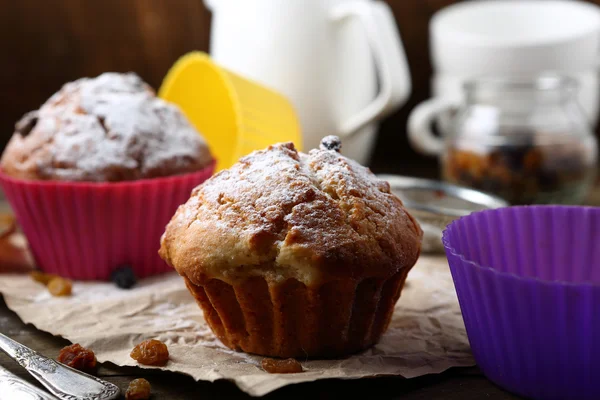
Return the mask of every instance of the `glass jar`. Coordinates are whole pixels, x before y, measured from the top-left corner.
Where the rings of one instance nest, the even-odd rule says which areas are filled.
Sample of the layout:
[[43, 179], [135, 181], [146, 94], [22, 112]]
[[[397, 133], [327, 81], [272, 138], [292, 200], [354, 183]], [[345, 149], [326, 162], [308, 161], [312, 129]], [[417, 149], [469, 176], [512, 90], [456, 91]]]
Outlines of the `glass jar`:
[[597, 143], [584, 114], [576, 100], [577, 84], [570, 78], [553, 75], [547, 75], [532, 79], [513, 80], [493, 79], [477, 79], [465, 84], [465, 102], [458, 109], [453, 119], [450, 134], [445, 137], [441, 149], [442, 176], [449, 182], [470, 187], [498, 195], [512, 204], [577, 204], [583, 201], [594, 181], [597, 168]]

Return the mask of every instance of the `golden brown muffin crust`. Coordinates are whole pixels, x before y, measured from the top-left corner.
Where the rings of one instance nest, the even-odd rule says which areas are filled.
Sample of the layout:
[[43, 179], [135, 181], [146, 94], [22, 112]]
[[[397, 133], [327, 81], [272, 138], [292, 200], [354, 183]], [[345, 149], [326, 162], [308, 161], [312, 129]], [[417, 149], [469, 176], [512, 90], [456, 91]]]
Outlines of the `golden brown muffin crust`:
[[92, 79], [84, 78], [67, 84], [36, 111], [28, 113], [15, 126], [15, 132], [2, 156], [0, 165], [6, 174], [20, 179], [86, 181], [120, 181], [167, 176], [199, 170], [207, 166], [212, 160], [206, 143], [176, 106], [157, 98], [151, 88], [135, 74], [106, 73]]
[[377, 178], [366, 168], [323, 146], [306, 154], [298, 153], [292, 143], [282, 143], [250, 154], [229, 169], [222, 171], [195, 189], [189, 201], [180, 207], [168, 225], [161, 241], [160, 255], [181, 274], [197, 285], [214, 277], [231, 283], [252, 276], [258, 276], [277, 281], [294, 278], [309, 285], [338, 277], [361, 279], [368, 277], [390, 277], [401, 269], [413, 267], [419, 254], [422, 232], [418, 224], [407, 212], [398, 198], [390, 192], [389, 184]]

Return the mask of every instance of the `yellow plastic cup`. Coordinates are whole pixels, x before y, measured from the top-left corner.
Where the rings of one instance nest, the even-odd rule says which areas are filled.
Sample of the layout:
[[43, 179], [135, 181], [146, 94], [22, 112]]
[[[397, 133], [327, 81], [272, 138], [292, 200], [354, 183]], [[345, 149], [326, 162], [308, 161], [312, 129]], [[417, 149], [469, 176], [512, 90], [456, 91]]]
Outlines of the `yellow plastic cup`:
[[159, 90], [159, 96], [165, 100], [177, 104], [190, 121], [207, 141], [212, 153], [217, 160], [216, 171], [232, 166], [241, 157], [255, 150], [260, 150], [274, 143], [292, 141], [300, 151], [302, 147], [301, 132], [297, 116], [290, 102], [282, 95], [257, 83], [229, 71], [213, 62], [207, 54], [200, 52], [192, 52], [180, 58], [168, 72]]

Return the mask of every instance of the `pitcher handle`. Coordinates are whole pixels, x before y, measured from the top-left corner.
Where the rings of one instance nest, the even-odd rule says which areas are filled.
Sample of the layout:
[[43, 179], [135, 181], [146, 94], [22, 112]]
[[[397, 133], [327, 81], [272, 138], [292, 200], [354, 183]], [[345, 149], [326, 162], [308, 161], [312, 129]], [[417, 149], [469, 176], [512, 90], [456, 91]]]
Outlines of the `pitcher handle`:
[[370, 123], [383, 117], [394, 111], [397, 107], [404, 103], [411, 91], [411, 83], [408, 65], [398, 30], [392, 13], [388, 5], [381, 1], [369, 2], [359, 1], [340, 4], [332, 9], [332, 16], [335, 21], [341, 21], [347, 18], [357, 18], [363, 27], [370, 47], [378, 75], [380, 88], [377, 96], [359, 112], [341, 123], [338, 129], [338, 134], [346, 137], [354, 134]]
[[424, 154], [431, 155], [440, 155], [444, 149], [444, 143], [443, 139], [436, 136], [431, 129], [431, 124], [441, 113], [458, 108], [459, 104], [456, 100], [447, 98], [432, 98], [417, 105], [410, 113], [407, 124], [408, 137], [411, 144], [416, 150]]

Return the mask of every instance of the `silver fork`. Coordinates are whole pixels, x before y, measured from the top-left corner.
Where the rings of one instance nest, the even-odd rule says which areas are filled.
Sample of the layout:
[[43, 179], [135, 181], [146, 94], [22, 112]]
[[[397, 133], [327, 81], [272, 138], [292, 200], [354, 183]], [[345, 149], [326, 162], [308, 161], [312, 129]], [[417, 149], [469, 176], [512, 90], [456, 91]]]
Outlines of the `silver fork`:
[[118, 398], [120, 394], [119, 388], [113, 384], [71, 368], [46, 357], [0, 333], [0, 348], [23, 367], [45, 387], [53, 394], [60, 399], [69, 400], [110, 400]]

